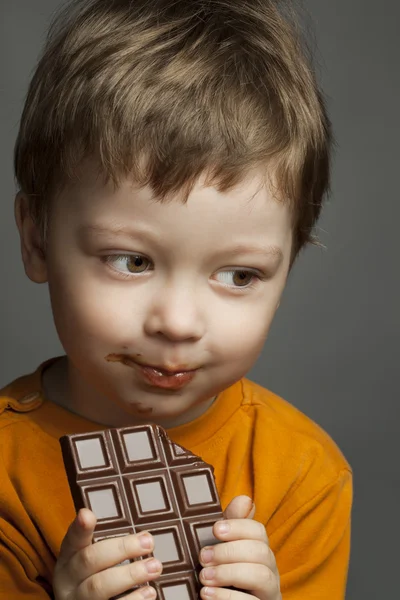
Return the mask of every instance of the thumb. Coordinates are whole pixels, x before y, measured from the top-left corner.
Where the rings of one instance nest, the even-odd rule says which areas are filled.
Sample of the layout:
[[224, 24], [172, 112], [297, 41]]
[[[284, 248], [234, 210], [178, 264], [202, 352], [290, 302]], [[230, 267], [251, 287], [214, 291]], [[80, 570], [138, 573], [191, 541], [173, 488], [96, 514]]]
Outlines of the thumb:
[[244, 519], [248, 518], [253, 519], [255, 512], [255, 506], [252, 500], [249, 496], [242, 495], [234, 498], [233, 499], [226, 508], [224, 512], [224, 519]]
[[97, 520], [95, 514], [90, 510], [86, 508], [82, 508], [78, 513], [74, 520], [69, 527], [67, 532], [62, 542], [60, 550], [59, 560], [66, 563], [74, 554], [92, 543], [92, 538]]

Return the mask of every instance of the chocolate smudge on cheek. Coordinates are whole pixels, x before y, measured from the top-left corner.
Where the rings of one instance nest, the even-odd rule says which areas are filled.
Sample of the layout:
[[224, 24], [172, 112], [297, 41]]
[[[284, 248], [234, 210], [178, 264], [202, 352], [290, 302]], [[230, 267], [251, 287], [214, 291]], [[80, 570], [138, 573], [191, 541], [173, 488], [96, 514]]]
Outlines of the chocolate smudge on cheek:
[[132, 366], [132, 360], [128, 356], [121, 354], [117, 354], [113, 353], [106, 356], [105, 359], [108, 362], [120, 362], [128, 366]]
[[121, 362], [121, 360], [123, 357], [123, 355], [114, 353], [106, 356], [105, 359], [108, 362]]
[[[108, 362], [120, 362], [124, 364], [129, 365], [132, 363], [132, 359], [129, 356], [122, 354], [111, 353], [104, 358]], [[134, 355], [137, 357], [141, 357], [143, 355], [139, 353], [138, 353]]]

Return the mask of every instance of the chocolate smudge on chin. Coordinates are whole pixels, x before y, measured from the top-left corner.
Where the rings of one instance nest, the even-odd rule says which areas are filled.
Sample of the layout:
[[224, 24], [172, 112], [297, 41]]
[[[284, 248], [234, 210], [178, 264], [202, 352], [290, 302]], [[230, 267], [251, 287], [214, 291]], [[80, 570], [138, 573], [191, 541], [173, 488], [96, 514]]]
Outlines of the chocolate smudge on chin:
[[[120, 362], [123, 364], [130, 366], [132, 362], [130, 358], [124, 355], [112, 353], [106, 356], [105, 359], [108, 362]], [[153, 408], [144, 406], [142, 403], [136, 403], [132, 405], [136, 410], [137, 414], [148, 415], [153, 412]], [[139, 353], [137, 356], [141, 356]]]
[[137, 413], [145, 415], [147, 414], [151, 414], [153, 412], [153, 408], [144, 406], [143, 404], [139, 403], [135, 404], [133, 404], [137, 412]]

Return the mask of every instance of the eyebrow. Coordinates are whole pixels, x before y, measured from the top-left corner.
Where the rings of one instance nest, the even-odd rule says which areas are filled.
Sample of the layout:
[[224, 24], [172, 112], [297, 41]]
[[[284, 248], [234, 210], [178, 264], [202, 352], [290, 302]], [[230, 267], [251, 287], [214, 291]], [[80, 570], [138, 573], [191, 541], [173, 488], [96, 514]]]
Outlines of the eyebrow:
[[265, 255], [275, 257], [280, 263], [283, 259], [283, 254], [282, 249], [275, 245], [271, 245], [265, 246], [266, 245], [254, 246], [238, 244], [233, 247], [225, 251], [226, 253], [234, 256], [246, 254], [255, 254], [265, 256]]
[[151, 232], [145, 229], [138, 229], [134, 231], [126, 226], [120, 225], [110, 225], [106, 226], [98, 225], [91, 225], [87, 224], [80, 227], [78, 233], [80, 235], [90, 234], [105, 235], [123, 235], [129, 237], [135, 238], [140, 237], [144, 235], [151, 237]]
[[[282, 262], [284, 257], [282, 249], [278, 246], [274, 245], [256, 245], [237, 244], [231, 248], [222, 249], [218, 254], [228, 254], [232, 256], [238, 256], [246, 254], [256, 254], [256, 255], [273, 257], [279, 264]], [[110, 235], [124, 235], [130, 237], [140, 237], [144, 235], [148, 235], [152, 237], [150, 232], [145, 230], [140, 230], [134, 231], [122, 225], [118, 226], [85, 225], [80, 228], [79, 233], [82, 234], [89, 233]]]

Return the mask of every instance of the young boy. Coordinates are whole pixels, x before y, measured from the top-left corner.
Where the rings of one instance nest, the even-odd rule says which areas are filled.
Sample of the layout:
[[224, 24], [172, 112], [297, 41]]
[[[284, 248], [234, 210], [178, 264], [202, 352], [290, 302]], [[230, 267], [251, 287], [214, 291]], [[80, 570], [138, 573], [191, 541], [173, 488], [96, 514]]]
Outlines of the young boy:
[[282, 2], [262, 0], [81, 0], [67, 6], [51, 27], [47, 44], [29, 89], [16, 147], [15, 164], [19, 187], [15, 208], [25, 272], [32, 281], [49, 285], [54, 321], [66, 355], [46, 361], [33, 373], [19, 378], [0, 392], [0, 598], [8, 599], [99, 600], [126, 593], [126, 598], [155, 597], [153, 587], [140, 585], [158, 578], [163, 566], [156, 559], [132, 560], [152, 552], [153, 540], [149, 533], [91, 543], [96, 517], [85, 508], [75, 517], [58, 441], [61, 435], [153, 422], [166, 428], [170, 437], [213, 465], [225, 518], [213, 529], [221, 544], [201, 551], [202, 600], [344, 599], [349, 555], [352, 488], [350, 467], [329, 436], [290, 404], [244, 377], [259, 356], [295, 259], [311, 237], [329, 182], [331, 131], [325, 107], [291, 13]]

